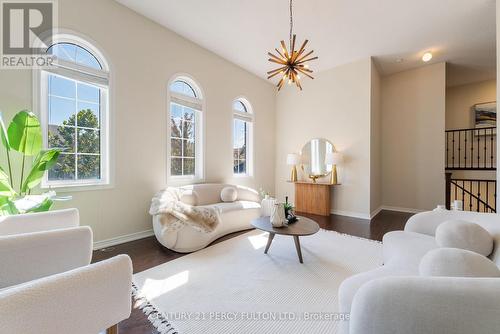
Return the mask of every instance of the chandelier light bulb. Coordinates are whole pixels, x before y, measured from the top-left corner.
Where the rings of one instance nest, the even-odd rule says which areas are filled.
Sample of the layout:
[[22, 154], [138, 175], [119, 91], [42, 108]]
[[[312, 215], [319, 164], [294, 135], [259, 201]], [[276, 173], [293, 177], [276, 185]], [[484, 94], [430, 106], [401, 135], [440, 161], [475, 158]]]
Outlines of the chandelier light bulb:
[[427, 62], [431, 60], [433, 56], [431, 52], [425, 52], [422, 57], [422, 61]]

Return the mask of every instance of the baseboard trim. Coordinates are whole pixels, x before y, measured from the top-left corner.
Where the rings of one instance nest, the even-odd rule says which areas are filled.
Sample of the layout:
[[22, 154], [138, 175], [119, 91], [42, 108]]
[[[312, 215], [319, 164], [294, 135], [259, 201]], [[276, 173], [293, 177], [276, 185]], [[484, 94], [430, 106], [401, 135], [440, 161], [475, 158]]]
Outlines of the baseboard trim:
[[412, 208], [397, 207], [391, 206], [383, 206], [382, 205], [381, 210], [385, 210], [401, 212], [412, 213], [418, 213], [422, 212], [427, 211], [429, 210], [424, 210]]
[[358, 218], [363, 219], [370, 220], [370, 215], [368, 214], [356, 212], [339, 210], [333, 210], [329, 213], [336, 215], [346, 216], [354, 218]]
[[113, 246], [124, 243], [152, 236], [154, 233], [152, 229], [144, 231], [143, 231], [117, 237], [103, 240], [99, 241], [93, 243], [93, 249], [96, 250], [104, 248]]
[[381, 206], [379, 207], [370, 214], [370, 219], [372, 219], [383, 210], [384, 210], [383, 207], [384, 206]]

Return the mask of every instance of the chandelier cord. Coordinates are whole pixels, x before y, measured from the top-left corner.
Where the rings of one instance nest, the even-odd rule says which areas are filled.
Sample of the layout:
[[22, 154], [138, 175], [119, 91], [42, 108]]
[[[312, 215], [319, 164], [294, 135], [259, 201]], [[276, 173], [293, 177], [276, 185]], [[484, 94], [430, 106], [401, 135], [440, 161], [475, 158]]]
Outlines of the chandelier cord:
[[292, 1], [294, 0], [290, 0], [289, 8], [290, 12], [290, 26], [289, 41], [290, 49], [292, 45], [292, 41], [293, 23], [293, 18]]

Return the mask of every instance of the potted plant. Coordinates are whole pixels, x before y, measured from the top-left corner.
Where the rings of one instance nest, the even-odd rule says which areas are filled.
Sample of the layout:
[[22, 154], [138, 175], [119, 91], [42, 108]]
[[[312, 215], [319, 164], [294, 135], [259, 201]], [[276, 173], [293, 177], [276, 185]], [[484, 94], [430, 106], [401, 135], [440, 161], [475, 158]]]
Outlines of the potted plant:
[[[46, 150], [42, 150], [42, 133], [40, 123], [37, 117], [31, 112], [26, 110], [22, 110], [15, 115], [7, 129], [4, 123], [2, 115], [0, 112], [0, 137], [3, 145], [6, 151], [7, 168], [0, 167], [0, 215], [9, 215], [33, 212], [48, 211], [53, 204], [53, 200], [55, 196], [55, 192], [50, 192], [39, 195], [31, 195], [32, 190], [40, 184], [45, 172], [50, 170], [56, 163], [61, 150], [54, 148]], [[12, 172], [12, 153], [21, 154], [21, 166], [19, 182], [15, 185]], [[25, 173], [26, 165], [30, 159], [32, 161], [30, 171]]]
[[295, 215], [293, 209], [294, 211], [293, 203], [292, 205], [289, 201], [288, 203], [288, 196], [286, 196], [285, 199], [284, 208], [285, 212], [285, 216], [288, 221], [288, 223], [293, 223], [298, 220], [297, 219]]

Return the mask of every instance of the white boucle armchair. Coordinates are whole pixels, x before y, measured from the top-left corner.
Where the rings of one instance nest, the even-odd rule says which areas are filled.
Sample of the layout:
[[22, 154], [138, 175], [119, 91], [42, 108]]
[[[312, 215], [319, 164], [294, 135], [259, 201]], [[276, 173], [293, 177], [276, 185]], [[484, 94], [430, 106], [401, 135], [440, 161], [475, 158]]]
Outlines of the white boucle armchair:
[[419, 266], [423, 257], [431, 251], [438, 248], [434, 237], [438, 226], [449, 220], [464, 220], [479, 225], [489, 232], [494, 242], [493, 252], [488, 256], [494, 266], [500, 267], [500, 216], [495, 214], [440, 210], [436, 210], [417, 214], [410, 218], [405, 227], [405, 231], [390, 232], [384, 236], [384, 266], [371, 271], [353, 276], [344, 281], [339, 290], [339, 303], [340, 311], [350, 313], [350, 321], [343, 323], [341, 333], [358, 334], [417, 334], [424, 333], [445, 334], [449, 333], [460, 334], [500, 334], [500, 277], [427, 277], [419, 274]]
[[90, 265], [92, 254], [92, 230], [88, 227], [80, 227], [78, 210], [72, 209], [33, 214], [0, 217], [0, 333], [32, 333], [41, 334], [48, 333], [96, 334], [104, 330], [113, 333], [117, 332], [116, 324], [129, 317], [131, 309], [131, 287], [132, 267], [130, 257], [122, 255]]

